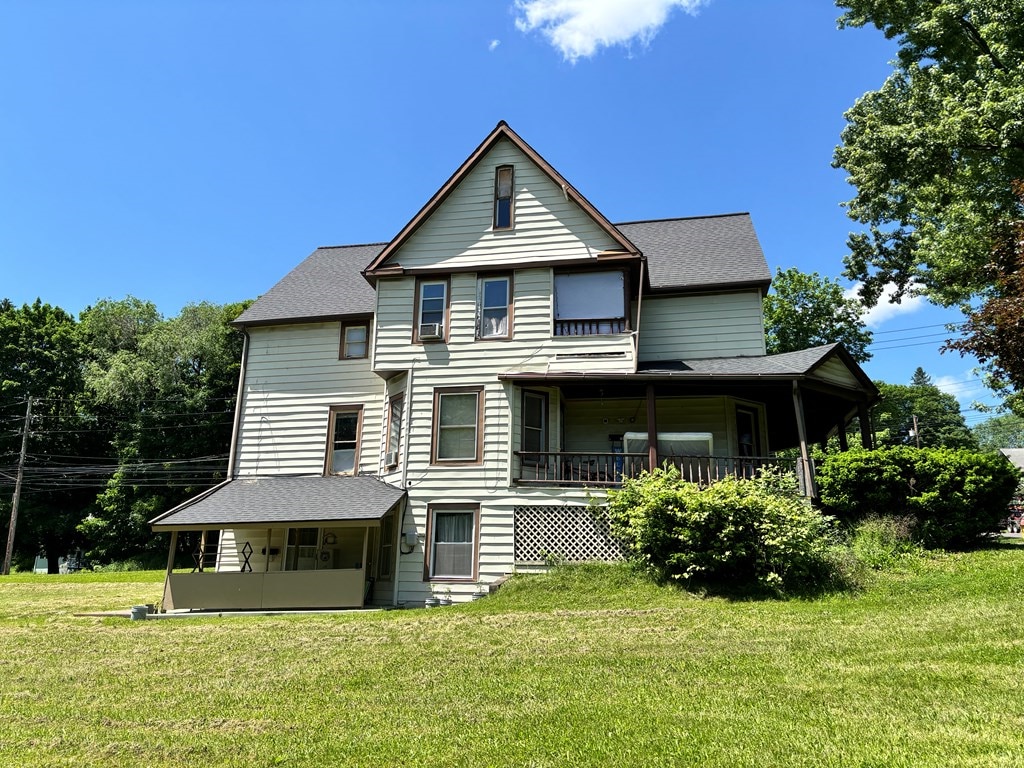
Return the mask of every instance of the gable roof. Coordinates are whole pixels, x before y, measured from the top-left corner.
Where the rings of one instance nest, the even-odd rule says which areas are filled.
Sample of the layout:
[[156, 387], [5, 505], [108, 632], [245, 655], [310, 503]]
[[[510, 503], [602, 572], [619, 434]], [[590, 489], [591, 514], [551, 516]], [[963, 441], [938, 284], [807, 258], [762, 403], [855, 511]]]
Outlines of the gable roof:
[[574, 202], [615, 242], [621, 247], [622, 252], [639, 256], [638, 248], [561, 175], [538, 153], [510, 128], [505, 121], [500, 121], [495, 128], [421, 209], [385, 247], [365, 269], [364, 273], [369, 279], [387, 270], [384, 266], [388, 260], [431, 215], [437, 210], [464, 179], [500, 140], [506, 139], [525, 155], [562, 190], [566, 197]]
[[149, 521], [155, 530], [168, 530], [173, 528], [220, 527], [381, 519], [406, 493], [372, 476], [306, 476], [300, 477], [277, 476], [241, 478], [228, 481]]
[[616, 225], [641, 251], [647, 259], [649, 284], [653, 291], [722, 287], [737, 287], [745, 284], [766, 289], [771, 282], [771, 275], [748, 212], [723, 215], [623, 223]]
[[363, 267], [381, 251], [385, 243], [348, 246], [320, 247], [304, 260], [255, 302], [234, 321], [233, 325], [260, 325], [286, 322], [290, 323], [321, 320], [359, 314], [373, 314], [376, 306], [375, 289], [359, 274]]

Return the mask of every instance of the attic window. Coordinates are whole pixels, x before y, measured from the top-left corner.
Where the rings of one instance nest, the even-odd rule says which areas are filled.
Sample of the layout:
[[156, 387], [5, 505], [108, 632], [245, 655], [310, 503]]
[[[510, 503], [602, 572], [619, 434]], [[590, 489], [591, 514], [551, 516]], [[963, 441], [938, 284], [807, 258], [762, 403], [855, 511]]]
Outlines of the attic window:
[[513, 202], [514, 170], [513, 166], [501, 166], [496, 169], [495, 184], [494, 229], [511, 229], [513, 224]]

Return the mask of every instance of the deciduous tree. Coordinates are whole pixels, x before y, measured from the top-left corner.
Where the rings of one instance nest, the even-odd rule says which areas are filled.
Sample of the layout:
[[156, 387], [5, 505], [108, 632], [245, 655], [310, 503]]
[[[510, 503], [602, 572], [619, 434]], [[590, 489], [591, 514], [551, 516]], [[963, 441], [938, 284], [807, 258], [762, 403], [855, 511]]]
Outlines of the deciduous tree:
[[864, 307], [858, 300], [844, 297], [844, 292], [838, 281], [820, 276], [817, 272], [808, 274], [793, 268], [778, 269], [773, 280], [771, 292], [764, 298], [764, 309], [767, 349], [770, 354], [792, 351], [840, 341], [855, 360], [862, 363], [872, 357], [867, 350], [872, 338], [863, 321]]

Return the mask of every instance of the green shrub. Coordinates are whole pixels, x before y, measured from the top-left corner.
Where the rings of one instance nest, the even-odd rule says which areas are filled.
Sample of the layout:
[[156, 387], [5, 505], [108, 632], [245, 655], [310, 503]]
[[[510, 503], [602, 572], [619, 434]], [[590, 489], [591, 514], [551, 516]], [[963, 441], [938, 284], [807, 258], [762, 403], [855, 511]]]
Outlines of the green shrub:
[[868, 568], [880, 570], [894, 566], [909, 557], [919, 556], [923, 552], [914, 539], [913, 532], [916, 522], [912, 517], [888, 517], [872, 516], [862, 521], [855, 526], [850, 545], [850, 549], [857, 560]]
[[681, 480], [678, 470], [668, 467], [625, 481], [621, 490], [609, 492], [608, 514], [613, 534], [623, 542], [632, 558], [666, 579], [701, 585], [758, 586], [778, 592], [819, 587], [834, 576], [829, 549], [835, 542], [833, 520], [824, 517], [799, 495], [795, 478], [768, 473], [752, 480], [727, 478], [704, 488]]
[[963, 547], [998, 529], [1017, 482], [1016, 470], [1000, 455], [944, 448], [924, 449], [897, 447], [870, 451], [856, 451], [829, 455], [818, 467], [817, 480], [820, 500], [825, 512], [853, 525], [872, 516], [894, 517], [911, 516], [915, 521], [914, 538], [926, 547]]

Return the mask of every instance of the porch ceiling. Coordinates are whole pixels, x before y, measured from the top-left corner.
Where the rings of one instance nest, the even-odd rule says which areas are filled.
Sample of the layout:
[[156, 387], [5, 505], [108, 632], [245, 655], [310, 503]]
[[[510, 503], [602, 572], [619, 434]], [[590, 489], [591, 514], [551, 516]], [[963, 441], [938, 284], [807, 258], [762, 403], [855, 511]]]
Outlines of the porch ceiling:
[[363, 520], [379, 520], [403, 498], [405, 492], [370, 476], [341, 477], [333, 476], [279, 477], [241, 478], [228, 481], [149, 521], [154, 531], [236, 527], [269, 526], [296, 523], [322, 523]]

